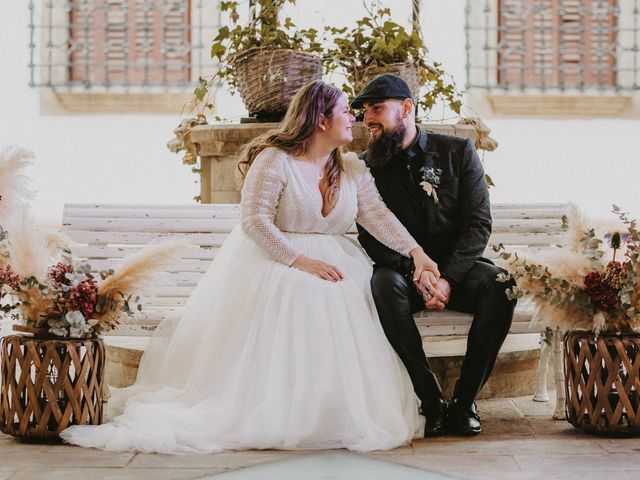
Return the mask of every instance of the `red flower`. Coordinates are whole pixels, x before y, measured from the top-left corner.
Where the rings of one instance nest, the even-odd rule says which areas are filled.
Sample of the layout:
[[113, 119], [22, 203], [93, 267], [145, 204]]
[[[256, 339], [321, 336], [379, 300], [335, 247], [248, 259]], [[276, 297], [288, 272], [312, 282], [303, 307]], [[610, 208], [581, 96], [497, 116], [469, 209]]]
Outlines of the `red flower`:
[[7, 266], [0, 265], [0, 284], [8, 284], [10, 288], [16, 291], [20, 291], [20, 279], [18, 275], [13, 273], [12, 269], [10, 265], [5, 265]]
[[604, 311], [614, 310], [618, 303], [618, 292], [607, 282], [605, 277], [602, 273], [595, 271], [587, 273], [584, 280], [586, 291], [595, 307]]
[[70, 285], [70, 280], [66, 278], [66, 273], [72, 273], [73, 269], [72, 265], [67, 264], [63, 262], [60, 262], [55, 265], [49, 267], [48, 274], [49, 278], [57, 285]]
[[88, 318], [93, 312], [95, 308], [97, 296], [97, 291], [98, 287], [96, 281], [92, 279], [87, 279], [87, 280], [80, 282], [77, 287], [71, 290], [70, 295], [71, 299], [69, 304], [72, 310], [79, 310], [85, 318]]

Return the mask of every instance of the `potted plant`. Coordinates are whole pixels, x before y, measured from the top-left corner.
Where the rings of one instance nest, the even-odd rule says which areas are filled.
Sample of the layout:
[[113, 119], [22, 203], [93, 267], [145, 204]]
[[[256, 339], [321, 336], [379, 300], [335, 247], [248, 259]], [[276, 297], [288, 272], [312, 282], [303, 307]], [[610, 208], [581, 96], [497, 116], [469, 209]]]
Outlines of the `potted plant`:
[[[564, 356], [566, 407], [567, 420], [575, 426], [590, 432], [612, 434], [640, 434], [640, 393], [637, 387], [640, 381], [640, 235], [636, 222], [614, 205], [613, 211], [627, 228], [625, 245], [622, 244], [620, 234], [615, 233], [607, 240], [590, 227], [574, 206], [569, 213], [567, 236], [561, 248], [543, 252], [501, 252], [500, 256], [510, 276], [516, 280], [517, 286], [507, 292], [510, 298], [527, 298], [532, 300], [537, 309], [536, 318], [543, 326], [564, 332]], [[505, 280], [509, 276], [501, 275], [498, 280]]]
[[[0, 387], [0, 431], [25, 439], [55, 439], [60, 431], [73, 424], [99, 424], [102, 419], [105, 349], [100, 335], [118, 326], [122, 312], [129, 312], [138, 300], [133, 294], [153, 282], [155, 274], [168, 266], [182, 245], [176, 242], [167, 242], [151, 245], [125, 258], [111, 270], [97, 273], [86, 263], [72, 256], [62, 236], [41, 231], [34, 226], [35, 222], [26, 206], [19, 214], [3, 215], [1, 220], [11, 227], [5, 230], [0, 226], [0, 310], [2, 319], [9, 318], [21, 334], [4, 336], [0, 340], [0, 369], [2, 376]], [[24, 149], [1, 149], [0, 154], [0, 181], [6, 194], [24, 198], [26, 179], [22, 171], [32, 154]], [[5, 203], [15, 205], [15, 199], [4, 195], [0, 200], [0, 212], [7, 213], [1, 206]]]
[[261, 120], [271, 121], [280, 119], [286, 110], [292, 97], [299, 88], [311, 80], [320, 79], [323, 73], [322, 57], [318, 53], [322, 52], [317, 29], [298, 29], [289, 17], [280, 20], [279, 15], [280, 10], [286, 3], [295, 4], [295, 0], [255, 0], [256, 14], [246, 23], [240, 25], [239, 1], [221, 1], [221, 10], [228, 13], [233, 26], [221, 26], [211, 46], [211, 56], [218, 61], [218, 70], [209, 78], [201, 78], [195, 94], [198, 101], [204, 101], [210, 86], [216, 81], [221, 80], [228, 84], [232, 94], [238, 90], [249, 113]]
[[456, 114], [460, 114], [461, 104], [461, 96], [452, 80], [444, 70], [441, 65], [428, 59], [428, 51], [423, 40], [417, 30], [409, 32], [401, 25], [392, 20], [390, 8], [381, 8], [378, 1], [364, 5], [368, 14], [356, 21], [356, 27], [326, 27], [327, 33], [332, 39], [333, 46], [326, 52], [330, 70], [342, 72], [346, 77], [345, 91], [353, 97], [363, 88], [365, 84], [376, 76], [383, 73], [392, 73], [401, 77], [406, 81], [414, 95], [414, 100], [421, 114], [426, 115], [439, 100], [444, 101]]

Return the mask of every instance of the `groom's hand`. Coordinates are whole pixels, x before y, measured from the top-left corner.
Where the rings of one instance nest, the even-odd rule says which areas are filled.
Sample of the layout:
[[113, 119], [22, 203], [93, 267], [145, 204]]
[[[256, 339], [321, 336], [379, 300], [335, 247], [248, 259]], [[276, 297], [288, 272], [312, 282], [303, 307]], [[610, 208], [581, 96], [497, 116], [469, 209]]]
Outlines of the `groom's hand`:
[[451, 286], [447, 280], [441, 277], [437, 280], [436, 285], [430, 285], [429, 289], [423, 297], [425, 300], [425, 309], [436, 309], [440, 310], [444, 309], [450, 298], [451, 290]]
[[418, 292], [422, 297], [425, 303], [425, 308], [438, 309], [443, 309], [445, 304], [448, 302], [448, 298], [441, 291], [439, 284], [439, 278], [435, 277], [432, 272], [428, 272], [424, 271], [420, 276], [419, 280], [415, 282], [415, 286]]

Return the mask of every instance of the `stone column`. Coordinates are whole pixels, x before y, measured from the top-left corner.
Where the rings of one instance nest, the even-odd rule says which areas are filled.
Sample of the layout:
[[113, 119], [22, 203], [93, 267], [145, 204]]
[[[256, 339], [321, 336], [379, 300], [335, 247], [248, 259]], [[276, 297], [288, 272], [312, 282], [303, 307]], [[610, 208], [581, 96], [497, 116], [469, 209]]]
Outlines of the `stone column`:
[[[190, 138], [195, 145], [201, 162], [201, 203], [238, 203], [240, 199], [240, 177], [237, 167], [237, 154], [241, 148], [257, 136], [262, 134], [278, 125], [271, 123], [250, 123], [246, 124], [208, 125], [195, 126], [191, 129]], [[469, 138], [475, 141], [476, 135], [476, 130], [473, 126], [461, 125], [422, 124], [421, 127], [429, 131]], [[359, 153], [366, 149], [368, 134], [362, 123], [357, 123], [353, 130], [354, 139], [348, 149]]]

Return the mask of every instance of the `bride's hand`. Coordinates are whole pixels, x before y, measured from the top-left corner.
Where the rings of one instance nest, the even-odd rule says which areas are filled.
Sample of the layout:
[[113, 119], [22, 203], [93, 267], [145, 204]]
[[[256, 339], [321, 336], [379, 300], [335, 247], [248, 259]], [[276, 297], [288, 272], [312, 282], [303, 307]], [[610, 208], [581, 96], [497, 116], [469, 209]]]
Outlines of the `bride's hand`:
[[336, 282], [342, 280], [343, 275], [338, 268], [334, 266], [319, 260], [312, 259], [300, 254], [292, 264], [292, 266], [300, 270], [329, 281]]
[[417, 247], [409, 252], [414, 262], [414, 270], [413, 279], [414, 283], [420, 282], [423, 272], [427, 272], [427, 275], [431, 281], [431, 283], [435, 285], [440, 277], [440, 273], [437, 264], [425, 253], [421, 247]]

